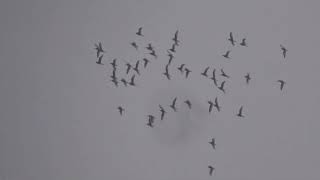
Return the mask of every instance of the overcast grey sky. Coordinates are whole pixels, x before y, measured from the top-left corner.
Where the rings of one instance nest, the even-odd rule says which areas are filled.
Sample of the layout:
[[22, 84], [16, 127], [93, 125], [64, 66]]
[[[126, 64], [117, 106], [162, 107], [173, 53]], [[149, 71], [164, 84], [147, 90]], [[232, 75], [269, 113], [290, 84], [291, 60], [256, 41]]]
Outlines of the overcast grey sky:
[[[3, 0], [0, 5], [0, 177], [7, 180], [99, 180], [104, 179], [129, 180], [189, 180], [193, 179], [246, 180], [318, 180], [320, 165], [319, 117], [320, 103], [319, 67], [320, 61], [317, 55], [320, 49], [319, 1], [315, 0], [153, 0], [55, 0]], [[106, 51], [104, 58], [105, 64], [113, 58], [134, 62], [145, 57], [145, 51], [136, 51], [128, 44], [133, 41], [144, 47], [151, 41], [159, 55], [137, 79], [138, 88], [114, 88], [107, 77], [112, 71], [111, 66], [97, 66], [94, 44], [101, 41]], [[224, 69], [232, 78], [226, 82], [227, 93], [223, 95], [210, 82], [199, 75], [206, 66]], [[172, 66], [172, 81], [167, 81], [162, 74], [167, 61], [166, 50], [171, 47], [171, 38], [178, 28], [181, 41]], [[164, 122], [157, 119], [153, 129], [146, 127], [147, 114], [154, 114], [159, 119], [158, 104], [164, 105], [169, 113]], [[221, 112], [209, 115], [207, 111], [207, 100], [219, 97], [222, 108]], [[232, 46], [226, 40], [231, 30], [237, 41], [245, 37], [249, 47]], [[186, 79], [174, 68], [184, 62], [192, 71], [190, 78]], [[178, 113], [173, 113], [167, 108], [174, 96], [178, 96]], [[281, 57], [280, 43], [288, 47], [288, 55], [285, 60]], [[194, 108], [189, 112], [182, 102], [190, 98]], [[242, 104], [246, 118], [239, 119], [235, 115]], [[126, 108], [125, 116], [120, 117], [116, 109], [119, 104]], [[247, 87], [243, 77], [247, 72], [251, 72], [252, 80]], [[216, 175], [209, 177], [207, 165], [213, 165], [216, 169]], [[217, 148], [214, 152], [208, 142], [212, 137], [216, 138]], [[277, 81], [282, 78], [287, 84], [281, 93]], [[135, 33], [141, 25], [145, 38], [136, 37]], [[232, 50], [230, 60], [224, 59], [221, 55], [228, 50]], [[123, 77], [124, 67], [123, 61], [118, 65]]]

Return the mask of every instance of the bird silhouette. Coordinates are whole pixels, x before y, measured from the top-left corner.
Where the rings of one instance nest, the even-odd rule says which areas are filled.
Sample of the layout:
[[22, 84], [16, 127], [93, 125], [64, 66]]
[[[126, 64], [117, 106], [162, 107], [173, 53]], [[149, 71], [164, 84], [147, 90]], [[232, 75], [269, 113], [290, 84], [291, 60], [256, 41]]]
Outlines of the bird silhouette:
[[168, 60], [168, 65], [170, 65], [174, 57], [173, 54], [168, 51], [169, 61]]
[[230, 78], [230, 76], [225, 73], [223, 69], [223, 68], [219, 71], [221, 71], [221, 76], [228, 78]]
[[278, 80], [277, 82], [281, 83], [280, 84], [280, 90], [282, 91], [284, 86], [286, 83], [284, 80]]
[[243, 113], [243, 106], [241, 106], [238, 112], [237, 116], [240, 117], [244, 117], [242, 113]]
[[209, 106], [209, 113], [211, 113], [213, 107], [213, 103], [210, 99], [208, 102]]
[[124, 112], [124, 108], [120, 106], [119, 105], [118, 110], [119, 112], [121, 116], [122, 116]]
[[110, 77], [113, 79], [117, 79], [116, 74], [116, 69], [113, 69], [112, 74]]
[[159, 106], [161, 114], [161, 120], [165, 119], [164, 118], [164, 114], [165, 116], [166, 112], [162, 106], [160, 104]]
[[148, 50], [153, 51], [154, 49], [151, 43], [148, 43], [148, 46], [145, 48]]
[[178, 46], [179, 45], [178, 34], [179, 33], [178, 29], [175, 33], [175, 34], [172, 40], [173, 40], [175, 45]]
[[230, 59], [230, 57], [229, 56], [231, 51], [229, 50], [224, 54], [222, 56], [228, 59]]
[[187, 68], [185, 68], [186, 76], [185, 76], [187, 79], [190, 73], [192, 71]]
[[181, 72], [181, 75], [183, 73], [183, 69], [185, 65], [186, 64], [181, 64], [180, 67], [176, 68]]
[[213, 171], [216, 169], [210, 165], [208, 166], [209, 170], [209, 175], [212, 176], [213, 175]]
[[144, 58], [143, 58], [144, 63], [144, 67], [145, 69], [150, 61], [148, 59]]
[[241, 43], [239, 44], [242, 46], [243, 46], [247, 47], [246, 38], [243, 38]]
[[288, 50], [282, 45], [280, 45], [280, 47], [282, 51], [283, 57], [286, 58], [286, 55]]
[[147, 125], [152, 128], [153, 128], [153, 125], [155, 118], [153, 115], [148, 115], [148, 121]]
[[137, 51], [138, 49], [138, 44], [137, 46], [136, 42], [131, 42], [131, 44]]
[[187, 104], [188, 108], [191, 109], [192, 108], [192, 104], [191, 104], [190, 100], [185, 100], [184, 103]]
[[205, 70], [200, 74], [206, 77], [208, 77], [207, 73], [210, 67], [209, 66], [205, 68]]
[[175, 53], [176, 52], [175, 47], [177, 45], [173, 44], [171, 48], [172, 49], [168, 49], [172, 52]]
[[215, 150], [216, 148], [215, 138], [212, 138], [210, 142], [208, 143], [211, 144], [213, 149]]
[[127, 81], [123, 78], [122, 77], [121, 82], [125, 85], [123, 86], [127, 87]]
[[156, 59], [157, 59], [157, 55], [153, 49], [149, 54], [155, 58]]
[[113, 82], [116, 87], [118, 87], [118, 83], [119, 83], [117, 79], [118, 78], [112, 78], [111, 82]]
[[165, 75], [168, 80], [171, 80], [171, 75], [169, 73], [169, 68], [168, 70], [169, 66], [170, 65], [166, 65], [166, 69], [164, 73], [162, 74]]
[[250, 73], [248, 73], [244, 76], [246, 80], [246, 84], [249, 84], [250, 79], [251, 81]]
[[224, 84], [225, 86], [225, 81], [223, 81], [220, 86], [220, 87], [217, 88], [219, 89], [224, 93], [225, 93]]
[[174, 110], [172, 111], [177, 112], [176, 104], [177, 98], [178, 97], [175, 97], [171, 105], [169, 106]]
[[97, 60], [96, 64], [103, 65], [104, 65], [102, 62], [103, 54], [98, 58], [98, 62]]
[[229, 34], [229, 38], [228, 39], [231, 43], [234, 47], [235, 46], [235, 42], [236, 42], [233, 37], [233, 33], [231, 31]]
[[113, 69], [116, 69], [117, 65], [116, 61], [117, 63], [117, 59], [115, 57], [112, 62], [110, 64], [112, 65]]
[[101, 42], [97, 43], [99, 44], [95, 44], [95, 49], [97, 52], [97, 58], [101, 57], [100, 56], [100, 53], [104, 53], [106, 51], [103, 50]]
[[138, 32], [136, 32], [136, 35], [140, 36], [144, 36], [142, 33], [142, 28], [141, 26], [138, 30]]
[[140, 75], [139, 66], [140, 61], [138, 59], [137, 61], [134, 68], [132, 69], [139, 75]]
[[126, 70], [126, 74], [128, 74], [132, 67], [132, 65], [128, 63], [126, 63], [127, 69]]
[[131, 79], [130, 80], [129, 85], [134, 86], [136, 86], [135, 81], [135, 75], [132, 75]]
[[218, 98], [216, 96], [215, 101], [214, 107], [216, 107], [217, 111], [220, 112], [221, 107], [220, 107], [218, 102]]
[[213, 69], [212, 75], [211, 79], [213, 80], [216, 87], [218, 86], [217, 83], [217, 81], [215, 73], [216, 69]]

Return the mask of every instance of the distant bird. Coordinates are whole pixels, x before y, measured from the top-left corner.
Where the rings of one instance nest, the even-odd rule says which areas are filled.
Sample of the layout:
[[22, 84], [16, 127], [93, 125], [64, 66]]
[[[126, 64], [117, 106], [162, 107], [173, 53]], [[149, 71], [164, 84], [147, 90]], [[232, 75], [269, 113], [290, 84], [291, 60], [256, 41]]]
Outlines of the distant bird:
[[209, 175], [212, 176], [213, 175], [213, 171], [216, 169], [210, 165], [208, 166], [209, 170]]
[[161, 114], [161, 120], [165, 119], [164, 118], [164, 114], [165, 116], [166, 112], [162, 106], [160, 104], [159, 106]]
[[154, 50], [152, 50], [149, 54], [155, 58], [156, 60], [157, 58], [157, 56]]
[[230, 41], [233, 46], [235, 46], [235, 42], [237, 41], [234, 40], [232, 32], [230, 32], [228, 40]]
[[216, 147], [215, 138], [211, 138], [213, 139], [209, 142], [209, 145], [210, 143], [215, 151]]
[[169, 65], [166, 65], [166, 69], [164, 73], [162, 74], [166, 76], [168, 80], [171, 80], [171, 75], [169, 73], [169, 68], [168, 70]]
[[251, 81], [250, 73], [248, 73], [244, 76], [246, 80], [246, 84], [249, 84], [250, 79]]
[[205, 72], [203, 72], [200, 74], [206, 77], [208, 77], [207, 73], [210, 67], [206, 67], [204, 71]]
[[280, 90], [282, 91], [284, 86], [286, 83], [284, 80], [278, 80], [277, 82], [281, 83], [280, 84]]
[[214, 82], [215, 86], [219, 86], [217, 84], [217, 81], [215, 73], [216, 69], [213, 69], [212, 76], [211, 78]]
[[230, 59], [230, 57], [229, 56], [231, 51], [229, 50], [224, 54], [222, 56], [228, 59]]
[[168, 65], [170, 65], [174, 57], [173, 54], [168, 51], [169, 60]]
[[121, 116], [123, 115], [124, 109], [124, 108], [120, 106], [119, 105], [118, 110]]
[[138, 59], [137, 61], [134, 68], [132, 69], [136, 72], [137, 72], [138, 75], [140, 75], [139, 67], [139, 63], [140, 61]]
[[192, 108], [192, 104], [191, 104], [190, 100], [185, 100], [184, 103], [187, 104], [188, 108], [191, 109]]
[[116, 87], [118, 87], [118, 83], [119, 83], [117, 79], [118, 78], [112, 78], [111, 82], [113, 82]]
[[186, 64], [181, 64], [180, 67], [176, 68], [181, 72], [181, 75], [183, 73], [183, 69], [185, 65]]
[[118, 60], [116, 58], [114, 59], [113, 60], [110, 64], [112, 65], [113, 69], [116, 69], [117, 65], [116, 61]]
[[208, 102], [209, 106], [209, 113], [211, 113], [213, 107], [213, 103], [210, 99]]
[[110, 77], [113, 79], [114, 79], [118, 78], [116, 76], [116, 69], [113, 69], [112, 74]]
[[186, 77], [187, 79], [190, 73], [192, 71], [187, 68], [185, 68], [186, 74], [185, 78]]
[[138, 44], [137, 46], [136, 42], [132, 42], [131, 44], [137, 51], [138, 49]]
[[173, 40], [175, 45], [178, 46], [179, 45], [178, 34], [179, 33], [178, 29], [175, 33], [174, 38], [171, 40]]
[[175, 97], [171, 105], [169, 106], [175, 111], [173, 112], [177, 112], [176, 104], [177, 98], [178, 97]]
[[136, 35], [140, 36], [144, 36], [142, 33], [142, 28], [141, 26], [138, 30], [138, 32], [136, 32]]
[[242, 113], [243, 113], [243, 106], [241, 106], [237, 115], [239, 117], [244, 117]]
[[286, 58], [286, 55], [288, 50], [282, 45], [280, 45], [280, 47], [282, 51], [283, 57]]
[[246, 38], [243, 38], [241, 43], [239, 44], [242, 46], [243, 46], [247, 47]]
[[173, 44], [171, 48], [172, 49], [168, 49], [172, 52], [175, 53], [176, 52], [175, 47], [177, 45]]
[[219, 89], [224, 93], [225, 93], [224, 84], [225, 86], [225, 81], [223, 81], [220, 86], [220, 87], [217, 88]]
[[129, 81], [129, 85], [134, 86], [136, 86], [135, 81], [135, 76], [134, 74], [131, 78], [130, 83]]
[[97, 58], [101, 57], [100, 56], [100, 53], [104, 53], [106, 51], [103, 50], [101, 42], [97, 43], [99, 44], [95, 44], [95, 49], [97, 52]]
[[230, 78], [230, 76], [225, 73], [223, 69], [223, 68], [219, 71], [221, 71], [221, 76], [228, 78]]
[[155, 50], [154, 49], [151, 43], [148, 43], [148, 46], [145, 48], [151, 51]]
[[125, 85], [123, 86], [127, 87], [127, 81], [123, 78], [122, 77], [121, 82]]
[[98, 59], [98, 61], [96, 63], [100, 65], [104, 65], [102, 62], [103, 55], [101, 55]]
[[148, 115], [148, 121], [147, 125], [152, 128], [153, 126], [154, 121], [155, 117], [152, 115]]
[[216, 96], [215, 100], [215, 104], [212, 106], [216, 107], [217, 111], [220, 112], [220, 108], [222, 107], [219, 106], [218, 99]]
[[132, 67], [132, 65], [128, 63], [126, 63], [127, 69], [126, 68], [126, 73], [127, 75]]
[[148, 59], [144, 58], [143, 58], [144, 63], [144, 67], [145, 69], [150, 61]]

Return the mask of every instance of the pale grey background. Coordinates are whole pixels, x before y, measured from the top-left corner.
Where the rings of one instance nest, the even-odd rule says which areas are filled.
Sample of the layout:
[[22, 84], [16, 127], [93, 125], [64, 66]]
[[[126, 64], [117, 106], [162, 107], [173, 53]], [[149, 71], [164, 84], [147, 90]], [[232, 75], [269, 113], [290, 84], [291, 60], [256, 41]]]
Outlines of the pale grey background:
[[[98, 180], [105, 179], [124, 180], [173, 179], [266, 180], [318, 180], [320, 165], [319, 117], [320, 103], [319, 69], [320, 61], [318, 54], [320, 49], [319, 0], [120, 0], [94, 0], [90, 1], [76, 0], [5, 0], [0, 2], [0, 177], [7, 180]], [[135, 41], [142, 45], [152, 41], [160, 56], [137, 81], [139, 88], [115, 89], [107, 80], [106, 74], [111, 72], [111, 68], [97, 66], [93, 44], [102, 41], [107, 52], [105, 60], [115, 57], [133, 62], [145, 56], [131, 48], [128, 42]], [[192, 74], [189, 80], [185, 80], [177, 72], [173, 73], [174, 80], [168, 82], [160, 75], [167, 60], [165, 50], [170, 47], [172, 35], [176, 29], [180, 30], [181, 42], [174, 65], [185, 63], [197, 74], [207, 65], [218, 68], [223, 67], [232, 77], [227, 87], [228, 93], [224, 96], [203, 78]], [[159, 103], [169, 103], [174, 96], [193, 99], [195, 109], [191, 112], [179, 106], [179, 114], [168, 113], [168, 119], [160, 123], [156, 120], [156, 129], [146, 128], [146, 114], [157, 113]], [[222, 112], [211, 116], [207, 114], [206, 100], [216, 96], [221, 99]], [[234, 32], [236, 40], [246, 36], [250, 48], [231, 47], [226, 39], [230, 31]], [[235, 112], [243, 103], [246, 117], [240, 120], [234, 116]], [[243, 77], [246, 72], [251, 72], [253, 79], [249, 87], [244, 86]], [[279, 44], [284, 44], [289, 50], [285, 62], [281, 56]], [[120, 118], [115, 108], [121, 103], [127, 110], [126, 115]], [[217, 138], [217, 151], [213, 151], [207, 143], [211, 137]], [[214, 177], [209, 177], [207, 167], [211, 163], [218, 169]], [[145, 39], [139, 38], [134, 34], [139, 26], [144, 26]], [[220, 57], [223, 52], [233, 49], [231, 62]], [[279, 78], [286, 80], [287, 85], [281, 93], [276, 82]]]

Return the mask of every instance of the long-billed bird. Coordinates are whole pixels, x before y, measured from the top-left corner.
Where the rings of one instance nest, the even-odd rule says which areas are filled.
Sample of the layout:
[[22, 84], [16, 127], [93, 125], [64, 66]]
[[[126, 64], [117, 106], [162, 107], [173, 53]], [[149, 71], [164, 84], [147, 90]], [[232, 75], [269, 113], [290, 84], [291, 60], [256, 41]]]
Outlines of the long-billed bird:
[[148, 121], [147, 125], [152, 128], [153, 126], [153, 125], [155, 118], [153, 115], [148, 115]]
[[237, 116], [240, 117], [244, 117], [243, 114], [243, 106], [241, 106], [238, 112]]
[[161, 120], [165, 119], [164, 118], [164, 114], [165, 116], [166, 112], [162, 106], [160, 104], [159, 106], [161, 114]]
[[217, 111], [220, 112], [221, 107], [220, 107], [218, 102], [218, 98], [216, 96], [215, 100], [214, 107], [216, 107]]
[[222, 56], [228, 59], [230, 59], [230, 57], [229, 56], [231, 51], [229, 50], [224, 54]]
[[181, 64], [180, 67], [176, 68], [181, 72], [182, 75], [183, 71], [185, 64]]
[[219, 89], [224, 93], [225, 93], [224, 84], [225, 86], [225, 81], [223, 81], [220, 86], [220, 87], [217, 88]]
[[106, 51], [103, 50], [101, 42], [97, 43], [99, 44], [94, 44], [95, 48], [95, 49], [97, 52], [97, 58], [101, 57], [100, 56], [100, 53], [104, 53]]
[[216, 145], [215, 138], [212, 138], [210, 142], [208, 143], [211, 144], [213, 149], [215, 150], [216, 149]]
[[143, 58], [144, 64], [144, 68], [146, 68], [149, 62], [150, 62], [147, 58]]
[[250, 73], [248, 73], [244, 76], [246, 80], [246, 84], [249, 84], [250, 79], [251, 81]]
[[185, 100], [184, 103], [187, 104], [188, 108], [191, 109], [192, 108], [192, 104], [191, 104], [190, 100]]
[[188, 77], [191, 72], [191, 70], [187, 68], [184, 69], [186, 73], [186, 76], [184, 77], [188, 78]]
[[205, 70], [200, 74], [206, 77], [208, 77], [207, 73], [210, 67], [209, 66], [205, 68]]
[[96, 64], [103, 65], [104, 65], [102, 62], [103, 54], [98, 58], [98, 62], [97, 60]]
[[223, 69], [223, 68], [219, 71], [221, 71], [221, 76], [228, 78], [230, 78], [230, 76], [225, 73]]
[[210, 165], [208, 166], [209, 170], [209, 175], [212, 176], [215, 169], [215, 168]]
[[124, 112], [124, 108], [120, 106], [117, 107], [119, 108], [117, 108], [121, 116], [122, 116]]
[[229, 38], [228, 39], [231, 43], [234, 47], [235, 46], [235, 42], [236, 42], [233, 37], [233, 33], [231, 31], [229, 34]]
[[176, 104], [177, 98], [178, 97], [175, 97], [171, 105], [169, 106], [174, 110], [172, 111], [177, 112]]
[[242, 46], [243, 46], [247, 47], [246, 38], [243, 38], [241, 43], [239, 44]]
[[286, 58], [286, 55], [288, 50], [282, 45], [280, 45], [280, 47], [282, 51], [283, 57]]
[[209, 113], [211, 113], [213, 107], [213, 103], [210, 99], [208, 102], [209, 106]]
[[138, 59], [137, 61], [134, 68], [132, 69], [139, 75], [140, 75], [139, 66], [140, 61]]
[[139, 27], [138, 32], [136, 32], [136, 35], [140, 36], [144, 36], [142, 33], [142, 27]]
[[277, 82], [281, 83], [280, 84], [280, 90], [282, 91], [284, 86], [286, 83], [284, 80], [278, 80]]

